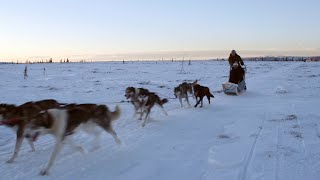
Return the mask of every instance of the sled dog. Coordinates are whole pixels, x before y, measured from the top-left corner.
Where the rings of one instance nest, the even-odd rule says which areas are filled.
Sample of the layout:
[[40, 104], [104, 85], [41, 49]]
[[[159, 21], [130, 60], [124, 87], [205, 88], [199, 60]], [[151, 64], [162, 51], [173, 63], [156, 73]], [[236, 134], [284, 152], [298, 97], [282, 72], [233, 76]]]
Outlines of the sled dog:
[[65, 139], [70, 135], [74, 133], [77, 128], [81, 125], [83, 126], [95, 124], [95, 125], [100, 127], [112, 135], [114, 139], [118, 144], [121, 142], [116, 133], [112, 127], [112, 121], [118, 119], [120, 115], [120, 109], [117, 105], [114, 112], [109, 111], [108, 107], [104, 105], [86, 105], [92, 107], [88, 109], [79, 107], [60, 109], [51, 109], [41, 112], [26, 125], [24, 136], [34, 142], [40, 135], [48, 134], [52, 134], [55, 139], [55, 143], [54, 148], [47, 165], [44, 169], [40, 171], [40, 175], [48, 175], [49, 171], [53, 164], [62, 146]]
[[[197, 102], [195, 106], [193, 107], [197, 107], [200, 102], [201, 102], [200, 108], [201, 107], [203, 107], [203, 97], [206, 96], [208, 100], [208, 101], [210, 105], [210, 97], [214, 98], [214, 97], [210, 92], [209, 88], [205, 86], [202, 86], [197, 83], [197, 79], [196, 81], [192, 83], [195, 97], [196, 97]], [[199, 97], [199, 101], [198, 99]]]
[[191, 94], [193, 94], [192, 89], [192, 84], [190, 83], [185, 82], [181, 84], [180, 84], [176, 87], [174, 89], [174, 93], [175, 97], [179, 99], [181, 107], [183, 107], [182, 100], [184, 98], [185, 98], [189, 107], [191, 106], [189, 102], [188, 93]]
[[142, 113], [140, 114], [140, 118], [141, 120], [144, 113], [145, 115], [145, 116], [144, 120], [142, 124], [142, 127], [144, 127], [151, 111], [154, 105], [158, 105], [163, 111], [166, 114], [164, 115], [168, 115], [163, 106], [164, 104], [168, 102], [168, 100], [167, 99], [163, 99], [161, 100], [159, 96], [152, 92], [147, 92], [149, 93], [141, 93], [138, 98], [141, 103], [141, 107]]
[[[23, 135], [25, 128], [26, 123], [33, 117], [37, 115], [40, 111], [45, 110], [51, 108], [56, 108], [60, 106], [60, 105], [56, 100], [50, 99], [45, 99], [47, 100], [43, 100], [34, 102], [28, 102], [23, 104], [19, 106], [17, 106], [9, 104], [1, 104], [0, 107], [0, 125], [3, 125], [12, 129], [17, 132], [16, 133], [16, 141], [13, 155], [11, 157], [7, 162], [8, 163], [12, 163], [17, 157], [21, 146], [23, 142]], [[31, 151], [35, 151], [35, 149], [34, 145], [32, 141], [28, 140], [28, 142], [31, 148]]]

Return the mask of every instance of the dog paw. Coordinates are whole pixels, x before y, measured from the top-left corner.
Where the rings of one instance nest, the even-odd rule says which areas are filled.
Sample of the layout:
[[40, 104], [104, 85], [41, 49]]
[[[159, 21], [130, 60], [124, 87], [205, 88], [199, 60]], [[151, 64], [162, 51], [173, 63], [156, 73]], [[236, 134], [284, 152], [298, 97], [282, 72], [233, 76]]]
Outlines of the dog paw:
[[144, 124], [143, 122], [142, 127], [145, 127], [145, 123]]
[[6, 163], [13, 163], [15, 161], [12, 159], [8, 159], [10, 160], [6, 161]]
[[49, 173], [47, 169], [44, 169], [40, 171], [39, 175], [44, 176], [45, 176], [49, 175]]
[[117, 144], [121, 144], [121, 140], [118, 138], [116, 138], [115, 141]]
[[85, 154], [85, 149], [84, 148], [80, 146], [76, 146], [75, 149], [77, 151], [83, 154]]

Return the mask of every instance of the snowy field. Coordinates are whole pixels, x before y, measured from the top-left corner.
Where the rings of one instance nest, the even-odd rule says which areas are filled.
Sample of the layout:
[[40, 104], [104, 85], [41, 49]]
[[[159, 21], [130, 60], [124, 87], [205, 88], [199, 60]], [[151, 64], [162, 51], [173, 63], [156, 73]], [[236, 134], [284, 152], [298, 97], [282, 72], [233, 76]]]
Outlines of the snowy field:
[[[0, 65], [0, 103], [9, 103], [20, 104], [30, 101], [52, 98], [64, 103], [95, 103], [106, 104], [112, 111], [118, 103], [122, 111], [121, 118], [114, 122], [114, 128], [122, 141], [122, 145], [117, 145], [109, 134], [103, 132], [98, 150], [92, 148], [92, 137], [80, 132], [75, 137], [75, 141], [86, 149], [85, 153], [74, 152], [68, 145], [64, 146], [48, 176], [44, 177], [38, 175], [43, 166], [46, 165], [53, 148], [54, 139], [50, 136], [42, 136], [35, 144], [36, 152], [30, 152], [30, 148], [25, 141], [16, 162], [9, 164], [5, 163], [10, 157], [14, 149], [15, 135], [10, 129], [0, 126], [0, 180], [25, 179], [51, 179], [68, 180], [72, 179], [153, 180], [298, 180], [320, 180], [320, 174], [320, 63], [288, 62], [245, 62], [247, 66], [247, 83], [248, 91], [240, 96], [230, 96], [216, 92], [222, 89], [220, 84], [228, 80], [228, 62], [200, 61], [190, 64], [185, 63], [181, 72], [182, 67], [180, 62], [129, 62], [125, 64], [121, 62], [73, 64], [40, 64], [28, 65], [28, 78], [24, 81], [23, 76], [24, 65]], [[151, 118], [143, 129], [141, 126], [142, 122], [133, 117], [133, 105], [119, 102], [125, 100], [124, 91], [127, 86], [143, 87], [155, 92], [162, 98], [171, 98], [164, 106], [170, 116], [166, 116], [157, 106], [152, 110]], [[208, 86], [215, 97], [210, 106], [204, 98], [204, 108], [180, 108], [179, 100], [173, 99], [173, 88], [184, 81], [192, 81], [200, 78], [199, 84]], [[191, 104], [195, 105], [195, 100], [191, 99]]]

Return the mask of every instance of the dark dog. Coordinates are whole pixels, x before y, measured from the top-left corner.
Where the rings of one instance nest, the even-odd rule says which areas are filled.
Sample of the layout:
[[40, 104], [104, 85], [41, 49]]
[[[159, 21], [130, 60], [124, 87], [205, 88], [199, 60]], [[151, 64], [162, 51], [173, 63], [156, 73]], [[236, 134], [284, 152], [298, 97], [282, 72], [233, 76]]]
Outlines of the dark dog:
[[192, 91], [192, 85], [191, 83], [187, 83], [185, 82], [183, 83], [178, 86], [174, 88], [174, 93], [175, 97], [179, 99], [181, 106], [182, 107], [183, 107], [182, 100], [182, 98], [185, 98], [189, 107], [191, 106], [189, 102], [188, 93], [193, 94]]
[[152, 108], [154, 105], [158, 105], [163, 111], [166, 114], [164, 115], [168, 115], [164, 108], [163, 109], [163, 104], [167, 103], [168, 101], [167, 99], [163, 99], [161, 100], [159, 96], [154, 93], [150, 92], [146, 93], [141, 93], [138, 98], [141, 103], [142, 107], [141, 105], [142, 112], [140, 116], [140, 120], [145, 112], [145, 116], [144, 121], [142, 125], [142, 127], [144, 127], [148, 118]]
[[80, 125], [85, 126], [91, 126], [93, 125], [98, 126], [105, 130], [106, 132], [110, 133], [118, 144], [121, 142], [116, 133], [112, 127], [112, 121], [118, 119], [120, 115], [120, 108], [116, 105], [116, 110], [112, 113], [105, 105], [86, 104], [73, 107], [70, 107], [66, 109], [50, 109], [46, 111], [43, 111], [40, 113], [26, 125], [25, 137], [33, 141], [35, 141], [39, 135], [47, 134], [51, 134], [55, 137], [56, 141], [54, 148], [49, 161], [45, 169], [40, 172], [41, 175], [48, 175], [50, 169], [54, 162], [56, 157], [60, 150], [66, 137], [74, 133], [75, 131]]
[[[197, 102], [195, 106], [193, 107], [197, 107], [200, 102], [201, 102], [200, 108], [201, 107], [203, 107], [203, 97], [206, 96], [208, 100], [208, 101], [210, 105], [210, 97], [214, 98], [214, 97], [210, 92], [209, 88], [204, 86], [202, 86], [198, 84], [197, 85], [197, 80], [191, 84], [193, 85], [194, 94], [196, 98]], [[197, 100], [198, 99], [199, 97], [199, 100]]]
[[[1, 116], [0, 125], [4, 125], [15, 130], [16, 130], [16, 142], [14, 152], [11, 158], [6, 162], [11, 163], [17, 158], [21, 146], [23, 141], [23, 135], [26, 123], [33, 117], [37, 115], [40, 111], [45, 110], [51, 108], [56, 108], [60, 106], [60, 105], [56, 100], [50, 99], [46, 99], [48, 100], [44, 100], [35, 102], [28, 102], [21, 105], [17, 107], [14, 105], [3, 105], [5, 104], [0, 105]], [[28, 141], [32, 151], [36, 151], [33, 144], [30, 140]]]

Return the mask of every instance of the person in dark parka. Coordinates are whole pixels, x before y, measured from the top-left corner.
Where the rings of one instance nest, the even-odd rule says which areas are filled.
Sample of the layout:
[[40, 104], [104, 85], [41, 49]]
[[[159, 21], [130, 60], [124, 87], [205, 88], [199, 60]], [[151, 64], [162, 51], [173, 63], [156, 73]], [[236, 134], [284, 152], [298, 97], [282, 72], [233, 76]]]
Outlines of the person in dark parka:
[[230, 66], [231, 68], [235, 62], [238, 62], [238, 64], [243, 66], [244, 64], [244, 63], [241, 57], [237, 54], [235, 50], [232, 50], [228, 59]]
[[244, 63], [241, 57], [237, 54], [235, 50], [232, 50], [228, 59], [230, 67], [229, 82], [237, 84], [241, 82], [244, 78], [245, 70], [241, 67], [244, 66]]

